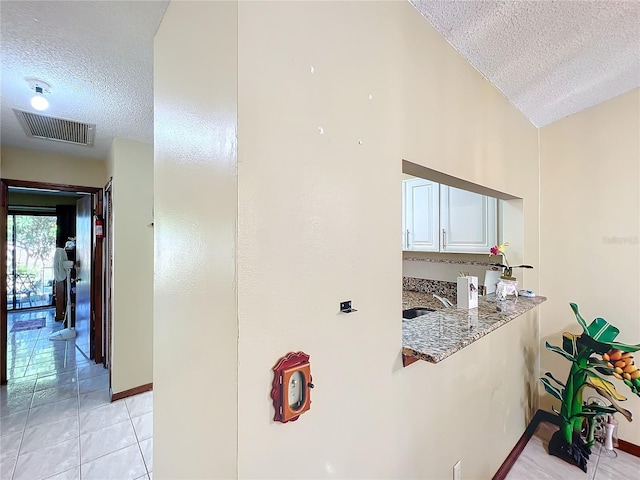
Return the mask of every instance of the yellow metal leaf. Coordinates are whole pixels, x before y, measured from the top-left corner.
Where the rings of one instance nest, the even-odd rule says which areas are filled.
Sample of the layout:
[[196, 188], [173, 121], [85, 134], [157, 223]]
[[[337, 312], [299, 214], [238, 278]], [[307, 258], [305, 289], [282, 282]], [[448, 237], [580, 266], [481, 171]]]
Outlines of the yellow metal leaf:
[[595, 375], [590, 375], [587, 380], [590, 383], [596, 388], [600, 388], [608, 392], [611, 396], [617, 400], [622, 401], [626, 400], [626, 397], [617, 392], [614, 385], [610, 382], [599, 377]]
[[602, 396], [611, 402], [611, 406], [617, 410], [620, 413], [630, 422], [632, 421], [632, 416], [631, 412], [623, 408], [618, 405], [613, 397], [608, 391], [600, 387], [596, 387], [588, 382], [583, 385], [586, 387], [593, 388]]

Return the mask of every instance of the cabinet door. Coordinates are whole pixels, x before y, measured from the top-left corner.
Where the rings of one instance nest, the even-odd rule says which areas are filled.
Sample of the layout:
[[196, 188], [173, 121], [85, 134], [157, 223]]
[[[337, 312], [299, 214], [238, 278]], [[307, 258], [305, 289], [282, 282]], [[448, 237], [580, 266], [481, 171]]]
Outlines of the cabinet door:
[[403, 227], [404, 231], [403, 246], [404, 250], [415, 251], [439, 251], [438, 188], [440, 184], [422, 179], [404, 180], [404, 193], [403, 197], [404, 215]]
[[448, 186], [440, 185], [440, 226], [441, 244], [440, 251], [445, 252], [474, 253], [489, 253], [489, 248], [497, 243], [497, 199]]

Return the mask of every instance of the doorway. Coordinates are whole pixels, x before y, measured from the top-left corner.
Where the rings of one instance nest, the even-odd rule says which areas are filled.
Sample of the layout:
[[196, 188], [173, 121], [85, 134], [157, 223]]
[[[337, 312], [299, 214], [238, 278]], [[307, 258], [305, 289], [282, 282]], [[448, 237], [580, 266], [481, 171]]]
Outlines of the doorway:
[[[64, 315], [66, 326], [74, 329], [76, 333], [75, 341], [70, 343], [78, 353], [96, 363], [103, 362], [102, 330], [102, 290], [103, 286], [102, 241], [93, 234], [94, 213], [102, 214], [102, 188], [52, 184], [2, 179], [0, 183], [1, 208], [0, 215], [0, 247], [6, 254], [5, 261], [0, 262], [0, 285], [6, 293], [0, 303], [0, 383], [4, 384], [8, 381], [7, 362], [8, 318], [10, 311], [13, 318], [22, 310], [35, 312], [36, 317], [48, 317], [37, 313], [52, 310], [61, 300], [70, 306]], [[66, 255], [73, 263], [68, 283], [54, 281], [53, 259], [56, 248], [60, 250], [64, 248]]]
[[10, 206], [7, 221], [7, 310], [14, 311], [49, 306], [53, 305], [53, 255], [56, 244], [56, 219], [55, 210], [25, 206], [15, 207]]

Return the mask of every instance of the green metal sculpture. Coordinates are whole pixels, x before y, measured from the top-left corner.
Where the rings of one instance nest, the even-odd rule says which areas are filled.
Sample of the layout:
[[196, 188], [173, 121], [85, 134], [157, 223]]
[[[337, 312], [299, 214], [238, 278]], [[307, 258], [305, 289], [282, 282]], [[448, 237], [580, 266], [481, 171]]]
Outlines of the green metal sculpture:
[[[561, 401], [561, 411], [551, 408], [561, 418], [561, 429], [554, 434], [549, 444], [549, 453], [558, 457], [587, 471], [587, 460], [594, 442], [594, 423], [597, 416], [619, 412], [629, 421], [633, 420], [631, 413], [616, 403], [627, 399], [615, 390], [615, 385], [601, 376], [612, 376], [623, 381], [635, 395], [640, 396], [640, 371], [634, 363], [631, 353], [640, 350], [640, 344], [628, 345], [613, 341], [620, 331], [602, 318], [596, 318], [588, 326], [580, 314], [576, 304], [572, 303], [570, 305], [583, 331], [579, 336], [565, 331], [561, 348], [546, 343], [546, 348], [559, 354], [571, 361], [572, 365], [566, 384], [559, 381], [548, 371], [541, 380], [548, 393]], [[583, 403], [582, 396], [584, 388], [591, 388], [611, 403], [609, 406]], [[585, 422], [587, 435], [584, 441], [581, 434]]]

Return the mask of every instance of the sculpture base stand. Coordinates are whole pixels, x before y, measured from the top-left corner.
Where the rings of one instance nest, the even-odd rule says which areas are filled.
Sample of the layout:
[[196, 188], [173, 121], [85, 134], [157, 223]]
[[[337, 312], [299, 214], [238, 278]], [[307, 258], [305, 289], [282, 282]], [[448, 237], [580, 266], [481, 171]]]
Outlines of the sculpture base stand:
[[549, 454], [553, 455], [567, 462], [580, 468], [586, 473], [587, 471], [587, 461], [590, 455], [590, 448], [586, 446], [579, 436], [574, 434], [573, 443], [569, 444], [565, 441], [561, 431], [556, 431], [553, 435], [549, 443]]

